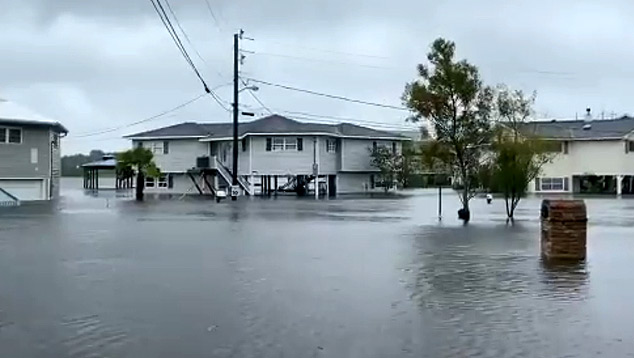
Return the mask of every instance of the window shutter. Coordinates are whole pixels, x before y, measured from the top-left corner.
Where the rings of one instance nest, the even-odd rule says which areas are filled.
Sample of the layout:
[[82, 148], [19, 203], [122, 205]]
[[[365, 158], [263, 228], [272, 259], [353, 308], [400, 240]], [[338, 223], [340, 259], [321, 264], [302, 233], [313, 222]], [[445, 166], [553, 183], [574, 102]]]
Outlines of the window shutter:
[[173, 176], [171, 174], [167, 174], [168, 184], [168, 188], [173, 188]]
[[242, 140], [242, 151], [246, 151], [247, 147], [247, 139], [245, 136]]
[[566, 177], [564, 179], [564, 191], [569, 191], [569, 179], [570, 178]]
[[630, 141], [626, 141], [625, 144], [625, 152], [626, 154], [629, 153], [630, 146], [631, 142]]
[[568, 141], [564, 141], [563, 144], [563, 152], [564, 154], [568, 154], [569, 141], [568, 143]]
[[169, 154], [169, 143], [168, 141], [164, 141], [163, 144], [163, 154]]
[[266, 151], [271, 151], [272, 145], [272, 138], [266, 138]]
[[299, 151], [303, 151], [303, 138], [297, 138], [297, 150]]
[[340, 152], [341, 144], [341, 139], [337, 139], [336, 142], [336, 152]]
[[540, 178], [535, 178], [535, 191], [539, 191], [541, 190], [540, 183]]

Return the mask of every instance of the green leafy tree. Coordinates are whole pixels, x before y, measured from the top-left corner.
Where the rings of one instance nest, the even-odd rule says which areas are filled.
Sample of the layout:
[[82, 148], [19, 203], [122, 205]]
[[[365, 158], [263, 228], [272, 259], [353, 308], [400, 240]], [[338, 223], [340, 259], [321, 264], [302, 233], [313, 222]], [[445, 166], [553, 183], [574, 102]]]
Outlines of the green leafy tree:
[[371, 165], [378, 169], [379, 169], [385, 192], [389, 191], [393, 184], [400, 181], [401, 183], [404, 176], [403, 171], [403, 156], [397, 153], [395, 153], [389, 148], [385, 146], [378, 146], [370, 149]]
[[502, 85], [497, 94], [496, 105], [500, 125], [497, 129], [495, 139], [492, 144], [492, 155], [491, 160], [487, 167], [490, 171], [490, 181], [489, 186], [504, 195], [508, 220], [513, 220], [515, 211], [522, 197], [526, 195], [529, 183], [538, 176], [543, 165], [552, 160], [552, 156], [543, 140], [523, 130], [524, 125], [531, 115], [535, 98], [535, 94], [527, 96], [521, 91], [512, 91]]
[[467, 222], [470, 218], [469, 202], [476, 194], [478, 188], [477, 177], [483, 157], [483, 153], [490, 140], [492, 131], [490, 120], [493, 104], [493, 90], [482, 84], [477, 67], [464, 60], [455, 61], [455, 43], [440, 38], [434, 41], [427, 57], [430, 65], [418, 64], [418, 79], [406, 85], [403, 97], [404, 104], [413, 111], [412, 121], [429, 120], [435, 131], [436, 152], [441, 155], [437, 158], [450, 170], [461, 186], [460, 199], [463, 207], [459, 212], [459, 217]]
[[153, 154], [149, 149], [141, 147], [137, 147], [123, 152], [122, 152], [117, 155], [117, 171], [120, 173], [131, 173], [133, 170], [136, 174], [136, 200], [142, 201], [144, 197], [145, 177], [156, 177], [160, 176], [160, 172], [153, 159]]

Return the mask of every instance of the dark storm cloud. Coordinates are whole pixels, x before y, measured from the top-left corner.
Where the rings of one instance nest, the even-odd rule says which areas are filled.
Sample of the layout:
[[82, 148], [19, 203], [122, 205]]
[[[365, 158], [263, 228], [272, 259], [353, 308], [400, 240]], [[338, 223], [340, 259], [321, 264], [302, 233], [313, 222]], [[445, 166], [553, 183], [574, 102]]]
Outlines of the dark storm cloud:
[[[538, 91], [537, 111], [542, 115], [571, 117], [589, 105], [599, 112], [633, 113], [627, 92], [634, 73], [629, 63], [634, 51], [629, 48], [634, 36], [628, 30], [628, 15], [634, 8], [628, 1], [412, 1], [227, 1], [209, 0], [217, 23], [212, 17], [204, 0], [171, 0], [173, 8], [204, 63], [190, 47], [190, 54], [212, 87], [230, 82], [232, 33], [243, 27], [255, 41], [243, 41], [243, 48], [257, 52], [248, 55], [242, 70], [243, 76], [399, 106], [403, 85], [414, 78], [416, 64], [424, 60], [430, 42], [440, 35], [456, 41], [459, 55], [479, 66], [485, 81], [491, 84], [504, 82], [515, 88]], [[136, 127], [85, 139], [75, 138], [80, 134], [113, 127], [145, 118], [193, 98], [201, 92], [201, 86], [171, 41], [148, 0], [87, 1], [83, 0], [0, 0], [2, 28], [0, 35], [0, 94], [64, 122], [72, 131], [65, 147], [66, 152], [85, 151], [95, 146], [116, 149], [127, 146], [127, 142], [116, 138], [126, 133], [185, 120], [226, 121], [229, 115], [208, 97], [168, 117]], [[356, 118], [402, 126], [407, 113], [349, 104], [260, 85], [259, 97], [270, 108]], [[261, 113], [260, 105], [244, 93], [243, 103]], [[230, 100], [230, 87], [222, 87], [217, 91], [224, 100]]]

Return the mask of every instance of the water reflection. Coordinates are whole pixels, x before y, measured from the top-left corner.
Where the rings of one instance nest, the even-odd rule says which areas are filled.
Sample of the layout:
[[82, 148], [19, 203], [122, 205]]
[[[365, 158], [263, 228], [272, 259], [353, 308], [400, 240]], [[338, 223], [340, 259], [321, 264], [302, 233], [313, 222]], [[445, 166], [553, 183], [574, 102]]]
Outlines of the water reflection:
[[588, 294], [588, 289], [589, 274], [586, 261], [574, 261], [572, 262], [547, 260], [542, 258], [540, 261], [540, 272], [541, 282], [545, 287], [545, 296], [555, 297], [566, 300], [575, 300], [586, 299]]

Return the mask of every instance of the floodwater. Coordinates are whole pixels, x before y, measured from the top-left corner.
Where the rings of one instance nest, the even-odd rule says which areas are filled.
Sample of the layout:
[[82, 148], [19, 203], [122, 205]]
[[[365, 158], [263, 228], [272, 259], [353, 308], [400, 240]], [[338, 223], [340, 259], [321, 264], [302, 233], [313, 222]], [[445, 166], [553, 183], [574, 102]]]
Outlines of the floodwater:
[[522, 200], [515, 226], [506, 226], [501, 199], [488, 206], [483, 199], [474, 199], [472, 222], [465, 227], [456, 219], [457, 197], [444, 191], [444, 220], [438, 223], [436, 191], [414, 191], [402, 195], [321, 200], [280, 197], [276, 199], [245, 198], [219, 203], [187, 197], [135, 203], [130, 196], [104, 191], [93, 197], [80, 190], [80, 181], [63, 180], [63, 197], [57, 204], [39, 204], [0, 209], [0, 357], [522, 357], [634, 357], [634, 199], [586, 198], [589, 211], [588, 258], [585, 264], [551, 267], [542, 263], [539, 256], [539, 197]]

